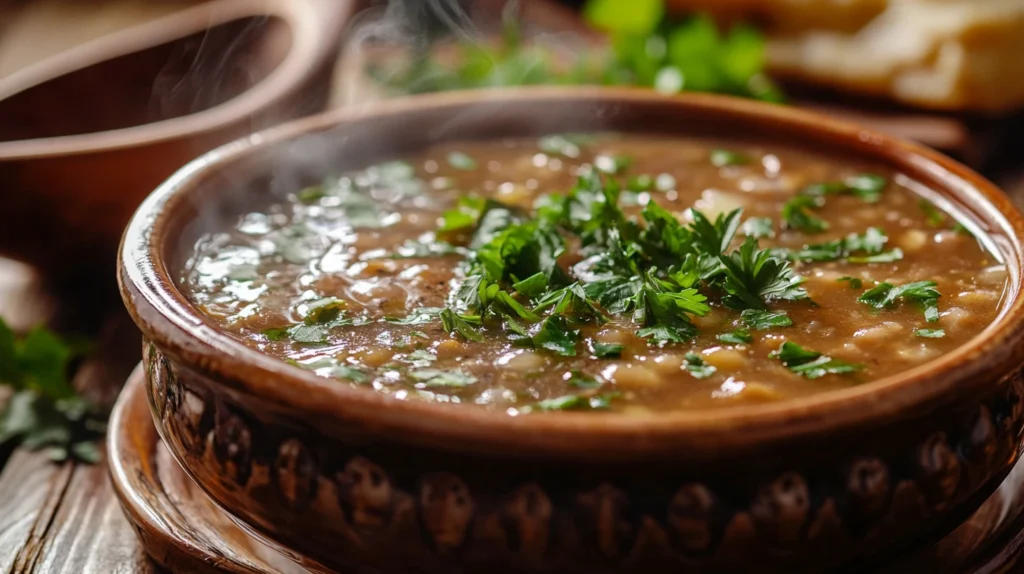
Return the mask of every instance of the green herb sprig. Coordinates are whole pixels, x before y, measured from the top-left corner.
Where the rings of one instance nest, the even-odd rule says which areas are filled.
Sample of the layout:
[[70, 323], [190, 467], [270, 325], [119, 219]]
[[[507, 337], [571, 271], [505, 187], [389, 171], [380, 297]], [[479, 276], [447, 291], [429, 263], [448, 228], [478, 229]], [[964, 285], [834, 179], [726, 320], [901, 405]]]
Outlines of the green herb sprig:
[[0, 445], [15, 441], [32, 450], [44, 450], [49, 457], [56, 461], [71, 459], [94, 463], [100, 458], [96, 442], [105, 430], [106, 412], [77, 394], [68, 378], [70, 368], [74, 360], [83, 354], [84, 346], [68, 344], [46, 329], [38, 327], [28, 332], [24, 337], [18, 338], [4, 321], [0, 318], [0, 385], [6, 386], [13, 392], [0, 415]]
[[404, 63], [372, 64], [366, 69], [369, 75], [393, 94], [403, 94], [527, 85], [635, 85], [651, 87], [666, 94], [684, 91], [718, 92], [775, 102], [783, 101], [782, 91], [765, 75], [765, 47], [762, 35], [751, 26], [737, 25], [722, 35], [711, 17], [699, 15], [683, 19], [670, 18], [666, 13], [663, 0], [590, 0], [583, 9], [584, 18], [591, 27], [608, 34], [611, 50], [590, 50], [579, 56], [564, 50], [557, 52], [538, 43], [524, 42], [518, 15], [514, 10], [505, 12], [501, 37], [497, 43], [460, 41], [446, 54], [430, 47], [424, 55], [414, 54]]
[[778, 359], [792, 372], [809, 379], [816, 379], [829, 374], [843, 374], [855, 372], [863, 369], [863, 365], [850, 363], [824, 355], [818, 352], [806, 349], [797, 344], [790, 341], [785, 341], [778, 350], [773, 352], [771, 356]]

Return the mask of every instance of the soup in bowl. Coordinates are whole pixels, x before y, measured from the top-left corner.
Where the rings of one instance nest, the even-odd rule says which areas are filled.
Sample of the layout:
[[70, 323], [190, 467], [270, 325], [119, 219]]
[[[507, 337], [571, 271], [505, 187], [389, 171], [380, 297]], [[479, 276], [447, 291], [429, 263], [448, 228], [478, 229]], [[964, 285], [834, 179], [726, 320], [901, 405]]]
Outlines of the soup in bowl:
[[996, 486], [1017, 456], [1021, 429], [1020, 215], [992, 184], [932, 151], [795, 110], [713, 97], [668, 98], [636, 91], [533, 89], [510, 94], [463, 94], [422, 97], [300, 122], [217, 150], [182, 170], [146, 201], [125, 233], [120, 264], [121, 293], [144, 334], [149, 395], [160, 432], [183, 467], [212, 498], [255, 529], [309, 557], [343, 568], [589, 572], [811, 568], [868, 563], [949, 528]]

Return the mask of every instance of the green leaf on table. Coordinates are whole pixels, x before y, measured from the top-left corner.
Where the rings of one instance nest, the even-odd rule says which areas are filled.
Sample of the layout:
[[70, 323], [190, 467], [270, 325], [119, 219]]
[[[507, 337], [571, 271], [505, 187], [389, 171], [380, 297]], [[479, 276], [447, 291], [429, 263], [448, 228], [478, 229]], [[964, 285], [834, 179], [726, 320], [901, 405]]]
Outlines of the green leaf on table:
[[0, 318], [0, 383], [13, 391], [0, 414], [0, 443], [16, 441], [29, 450], [45, 450], [53, 460], [64, 460], [71, 457], [84, 462], [95, 462], [98, 458], [95, 442], [105, 429], [105, 413], [77, 395], [68, 378], [72, 360], [84, 352], [82, 346], [71, 345], [43, 327], [37, 327], [19, 339], [5, 322]]

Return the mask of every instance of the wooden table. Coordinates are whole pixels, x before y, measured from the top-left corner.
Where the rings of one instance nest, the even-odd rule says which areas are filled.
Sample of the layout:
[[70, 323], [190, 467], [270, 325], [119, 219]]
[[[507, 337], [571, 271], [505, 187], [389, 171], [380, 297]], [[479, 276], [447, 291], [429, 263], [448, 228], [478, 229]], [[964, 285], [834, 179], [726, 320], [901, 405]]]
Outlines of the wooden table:
[[[44, 454], [9, 448], [0, 453], [0, 573], [88, 573], [155, 572], [159, 569], [144, 555], [112, 492], [105, 464], [51, 463]], [[140, 357], [139, 335], [111, 292], [97, 293], [84, 290], [76, 300], [55, 301], [40, 289], [40, 282], [27, 267], [0, 259], [0, 314], [19, 329], [41, 322], [86, 334], [97, 341], [96, 353], [77, 370], [74, 384], [95, 399], [110, 403]], [[1002, 152], [985, 171], [1024, 206], [1024, 150], [1018, 141], [1003, 140]], [[12, 53], [31, 62], [32, 58], [9, 47], [4, 53], [4, 39], [0, 37], [0, 75], [12, 65]], [[1014, 550], [1024, 546], [1024, 537], [1019, 535], [1008, 543]], [[11, 30], [10, 22], [0, 18], [0, 33]], [[0, 0], [0, 12], [13, 5], [12, 0]], [[47, 0], [38, 4], [49, 6], [60, 4], [61, 0]], [[151, 11], [139, 10], [144, 17], [150, 17]], [[138, 7], [138, 2], [125, 1]]]

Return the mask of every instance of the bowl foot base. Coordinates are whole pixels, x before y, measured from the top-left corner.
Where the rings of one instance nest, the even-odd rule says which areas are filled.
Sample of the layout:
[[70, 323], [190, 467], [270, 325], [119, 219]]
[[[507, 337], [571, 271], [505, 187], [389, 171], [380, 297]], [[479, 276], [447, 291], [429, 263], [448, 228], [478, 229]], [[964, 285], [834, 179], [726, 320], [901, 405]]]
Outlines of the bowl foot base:
[[[129, 379], [115, 408], [109, 431], [109, 463], [115, 488], [123, 508], [145, 550], [156, 562], [174, 572], [270, 574], [329, 573], [333, 570], [256, 534], [237, 522], [208, 498], [183, 472], [163, 445], [152, 421], [144, 390], [142, 369], [138, 367]], [[939, 572], [951, 574], [1016, 571], [1017, 565], [1024, 565], [1024, 462], [1022, 458], [999, 488], [976, 512], [949, 535], [913, 554], [899, 557], [892, 568], [882, 568], [883, 572]]]

